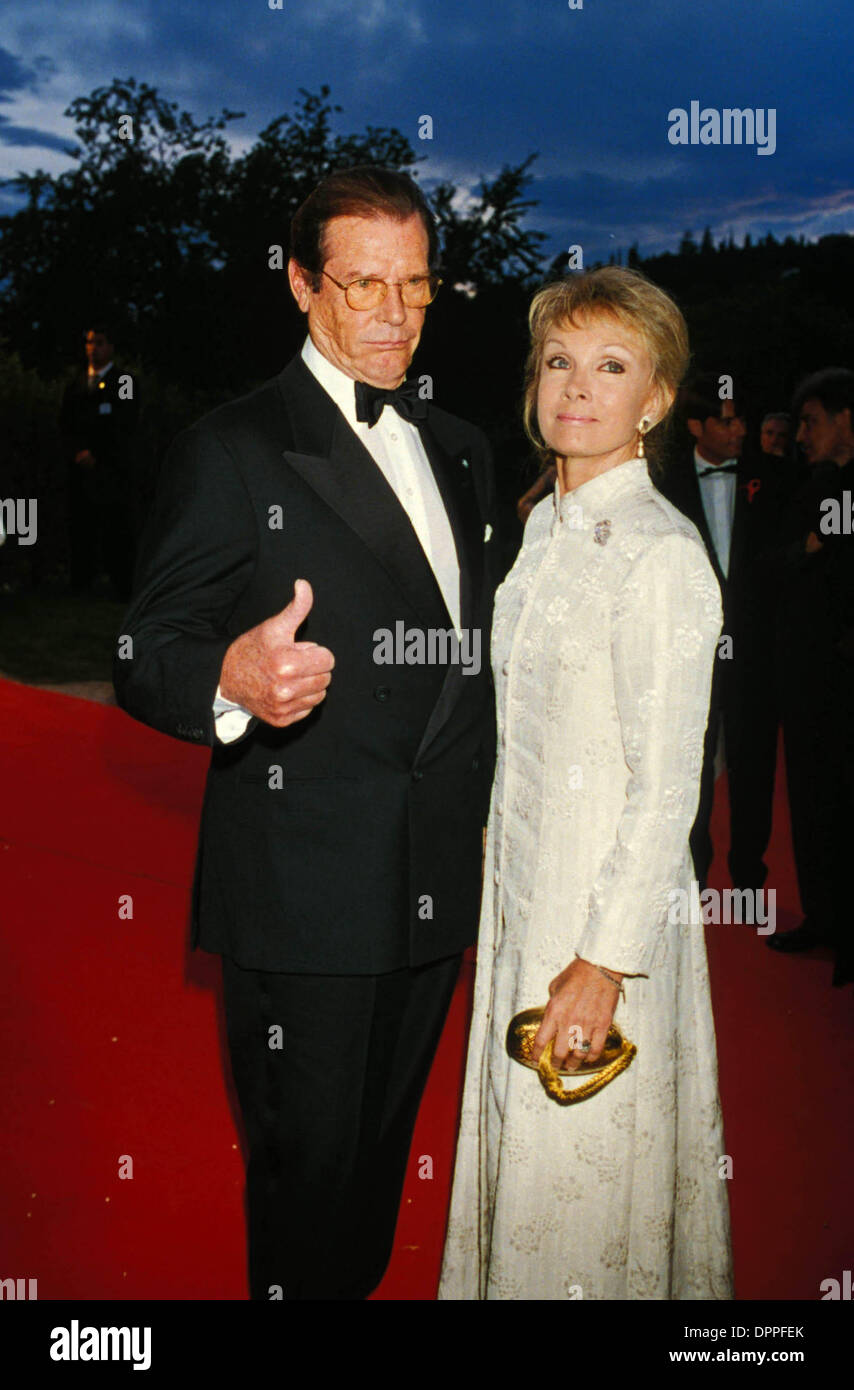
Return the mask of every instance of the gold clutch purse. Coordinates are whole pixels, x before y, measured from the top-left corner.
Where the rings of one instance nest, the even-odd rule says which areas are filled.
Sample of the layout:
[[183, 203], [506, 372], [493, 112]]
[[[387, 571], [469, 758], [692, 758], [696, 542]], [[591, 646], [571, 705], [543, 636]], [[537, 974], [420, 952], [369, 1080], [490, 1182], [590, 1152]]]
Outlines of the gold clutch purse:
[[[506, 1040], [506, 1049], [510, 1057], [524, 1066], [536, 1070], [547, 1095], [561, 1105], [570, 1105], [588, 1098], [600, 1090], [630, 1065], [637, 1051], [636, 1046], [623, 1036], [614, 1024], [610, 1026], [604, 1048], [599, 1060], [594, 1063], [583, 1062], [574, 1070], [556, 1068], [552, 1062], [553, 1039], [545, 1046], [538, 1065], [532, 1058], [533, 1042], [542, 1022], [545, 1010], [545, 1006], [526, 1010], [514, 1016], [509, 1025]], [[590, 1077], [569, 1089], [564, 1089], [560, 1076]]]

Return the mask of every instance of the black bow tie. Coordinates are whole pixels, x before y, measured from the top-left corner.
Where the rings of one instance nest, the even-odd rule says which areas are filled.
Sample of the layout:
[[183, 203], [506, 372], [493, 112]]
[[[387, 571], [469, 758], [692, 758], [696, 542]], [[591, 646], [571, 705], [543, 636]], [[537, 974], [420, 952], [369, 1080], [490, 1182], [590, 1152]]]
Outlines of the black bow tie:
[[713, 475], [717, 475], [737, 472], [737, 463], [725, 464], [717, 466], [711, 466], [701, 469], [697, 475], [701, 478]]
[[399, 415], [408, 420], [413, 421], [427, 418], [427, 402], [419, 397], [417, 381], [411, 380], [403, 383], [394, 390], [385, 390], [360, 381], [355, 382], [355, 400], [357, 421], [367, 423], [370, 429], [377, 423], [384, 407], [389, 405], [395, 408]]

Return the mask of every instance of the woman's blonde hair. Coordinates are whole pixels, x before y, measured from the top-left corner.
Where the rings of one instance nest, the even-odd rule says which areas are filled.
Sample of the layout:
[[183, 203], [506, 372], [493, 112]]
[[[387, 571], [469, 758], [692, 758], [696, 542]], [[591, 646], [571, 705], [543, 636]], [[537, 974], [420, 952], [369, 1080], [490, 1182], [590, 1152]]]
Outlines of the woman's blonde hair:
[[662, 388], [670, 402], [664, 416], [644, 438], [645, 449], [653, 465], [658, 465], [676, 393], [686, 372], [690, 356], [687, 328], [683, 315], [673, 300], [639, 271], [610, 266], [573, 275], [544, 286], [533, 298], [529, 313], [531, 341], [525, 369], [523, 419], [526, 433], [538, 452], [543, 466], [553, 461], [555, 453], [544, 443], [538, 428], [536, 412], [538, 388], [544, 345], [552, 328], [558, 323], [579, 327], [600, 316], [608, 316], [641, 337], [652, 363], [654, 384]]

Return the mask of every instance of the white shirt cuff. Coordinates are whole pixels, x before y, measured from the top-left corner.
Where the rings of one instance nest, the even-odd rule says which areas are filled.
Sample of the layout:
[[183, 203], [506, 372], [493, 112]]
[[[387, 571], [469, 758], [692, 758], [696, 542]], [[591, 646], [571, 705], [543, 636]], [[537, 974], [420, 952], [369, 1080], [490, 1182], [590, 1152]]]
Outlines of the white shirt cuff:
[[218, 739], [225, 743], [233, 742], [243, 735], [253, 717], [251, 713], [238, 704], [223, 698], [218, 684], [213, 706], [213, 710], [215, 717], [215, 730]]

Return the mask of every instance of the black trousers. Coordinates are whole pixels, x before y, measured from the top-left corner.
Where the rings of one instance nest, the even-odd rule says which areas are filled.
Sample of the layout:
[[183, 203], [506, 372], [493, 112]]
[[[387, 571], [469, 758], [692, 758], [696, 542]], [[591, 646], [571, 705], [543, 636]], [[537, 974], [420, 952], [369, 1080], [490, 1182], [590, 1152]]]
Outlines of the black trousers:
[[121, 598], [126, 601], [130, 598], [135, 554], [135, 540], [129, 482], [126, 492], [116, 487], [106, 488], [98, 470], [89, 471], [71, 462], [68, 473], [68, 522], [71, 589], [77, 591], [90, 588], [104, 567]]
[[250, 1297], [256, 1300], [363, 1299], [380, 1283], [390, 1257], [414, 1122], [459, 972], [460, 955], [421, 967], [375, 976], [316, 976], [246, 970], [223, 956], [225, 1012], [231, 1063], [248, 1141], [247, 1198]]
[[730, 808], [730, 841], [728, 865], [733, 882], [738, 887], [760, 888], [766, 879], [767, 869], [764, 859], [771, 833], [779, 716], [775, 699], [759, 682], [743, 678], [736, 684], [733, 680], [724, 688], [714, 688], [705, 741], [698, 808], [690, 840], [696, 875], [702, 890], [707, 884], [713, 849], [709, 828], [715, 789], [714, 767], [719, 727], [723, 725]]
[[[773, 692], [755, 683], [744, 682], [724, 716], [724, 741], [729, 789], [730, 817], [730, 844], [728, 863], [733, 883], [737, 886], [757, 889], [762, 886], [767, 876], [767, 867], [764, 861], [771, 835], [778, 738], [780, 716]], [[773, 685], [773, 669], [767, 682]]]
[[840, 657], [831, 652], [806, 672], [798, 671], [787, 687], [783, 722], [786, 765], [794, 854], [802, 907], [815, 934], [836, 949], [837, 959], [854, 965], [854, 918], [851, 901], [850, 867], [854, 842], [854, 670]]

